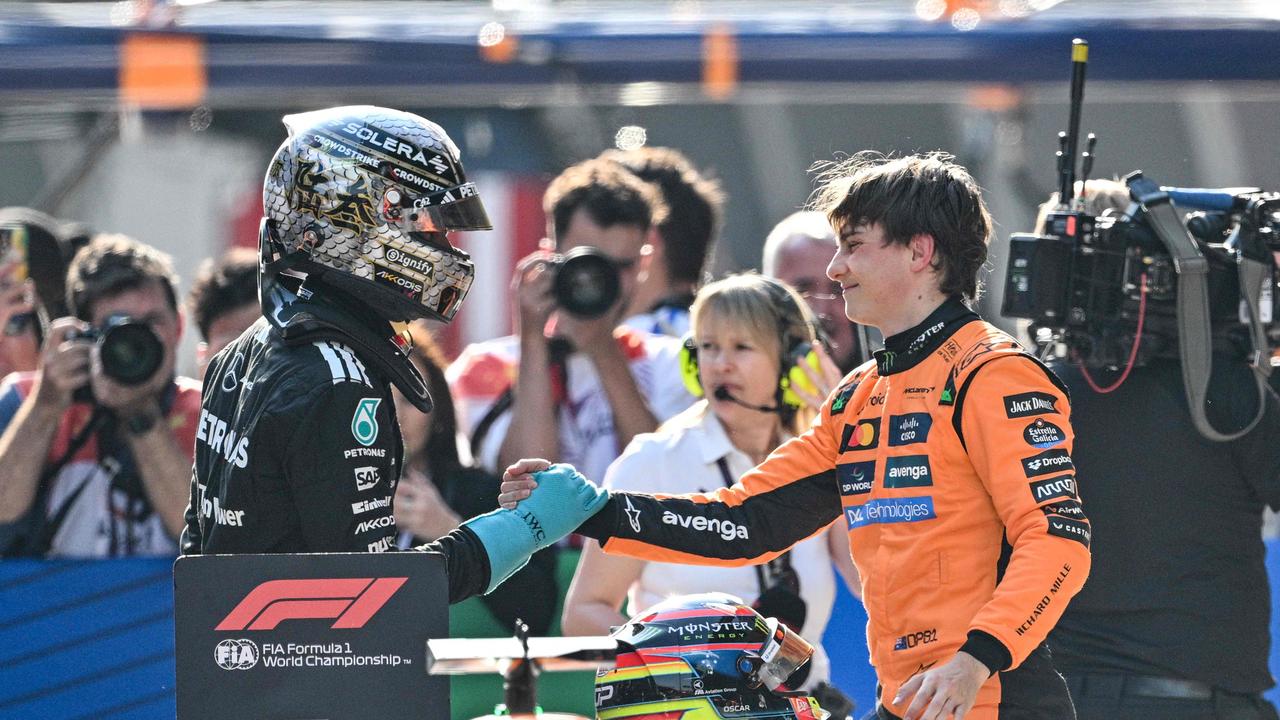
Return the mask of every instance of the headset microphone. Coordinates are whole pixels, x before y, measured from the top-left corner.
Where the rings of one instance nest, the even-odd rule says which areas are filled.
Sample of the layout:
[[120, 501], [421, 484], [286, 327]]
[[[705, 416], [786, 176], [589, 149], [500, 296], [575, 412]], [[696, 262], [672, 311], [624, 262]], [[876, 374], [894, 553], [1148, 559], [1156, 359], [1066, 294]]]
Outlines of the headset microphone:
[[727, 400], [743, 407], [760, 412], [769, 413], [777, 412], [780, 408], [777, 406], [755, 405], [747, 403], [733, 396], [728, 389], [723, 386], [719, 386], [715, 390], [713, 394], [716, 400]]

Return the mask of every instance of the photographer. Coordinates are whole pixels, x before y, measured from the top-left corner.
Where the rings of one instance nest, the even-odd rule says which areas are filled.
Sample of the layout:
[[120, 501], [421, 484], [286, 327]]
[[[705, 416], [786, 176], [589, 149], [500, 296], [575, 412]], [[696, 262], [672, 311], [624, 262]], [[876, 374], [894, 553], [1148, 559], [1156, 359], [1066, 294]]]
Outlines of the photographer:
[[[73, 258], [67, 277], [67, 301], [74, 316], [54, 320], [43, 343], [38, 371], [12, 375], [0, 392], [0, 468], [0, 522], [6, 523], [7, 555], [92, 557], [177, 554], [176, 539], [182, 529], [200, 394], [192, 381], [174, 376], [175, 351], [184, 325], [176, 300], [176, 280], [169, 257], [123, 235], [98, 236]], [[150, 330], [150, 343], [145, 347], [120, 345], [121, 332], [105, 354], [104, 332], [127, 318]], [[119, 358], [128, 357], [126, 372], [145, 371], [148, 349], [155, 366], [148, 376], [122, 379]]]
[[[679, 340], [619, 326], [640, 276], [649, 261], [648, 242], [655, 221], [662, 219], [664, 208], [654, 189], [611, 161], [590, 160], [567, 169], [551, 183], [543, 199], [551, 241], [518, 263], [512, 285], [517, 306], [518, 334], [467, 347], [450, 369], [451, 385], [478, 460], [491, 471], [525, 456], [545, 456], [570, 462], [599, 477], [632, 438], [693, 404], [678, 375]], [[595, 318], [562, 307], [583, 300], [576, 293], [586, 286], [616, 289], [616, 297]], [[588, 249], [602, 254], [609, 271], [573, 272], [555, 255]], [[569, 277], [589, 276], [568, 290], [556, 284]], [[598, 276], [612, 273], [615, 277], [605, 282]]]
[[[1056, 665], [1067, 679], [1080, 720], [1276, 719], [1276, 710], [1260, 694], [1274, 684], [1268, 669], [1270, 603], [1261, 528], [1264, 507], [1280, 507], [1280, 407], [1269, 393], [1261, 422], [1241, 439], [1217, 443], [1204, 438], [1194, 426], [1185, 396], [1181, 361], [1173, 357], [1157, 357], [1133, 367], [1113, 391], [1098, 391], [1117, 382], [1119, 374], [1058, 359], [1049, 364], [1070, 389], [1076, 438], [1073, 457], [1080, 480], [1079, 492], [1095, 529], [1093, 573], [1049, 637]], [[1230, 433], [1245, 427], [1258, 410], [1252, 375], [1243, 352], [1217, 342], [1206, 408], [1209, 421], [1219, 432]], [[1089, 181], [1084, 212], [1095, 216], [1108, 209], [1123, 211], [1129, 204], [1129, 190], [1117, 182]]]

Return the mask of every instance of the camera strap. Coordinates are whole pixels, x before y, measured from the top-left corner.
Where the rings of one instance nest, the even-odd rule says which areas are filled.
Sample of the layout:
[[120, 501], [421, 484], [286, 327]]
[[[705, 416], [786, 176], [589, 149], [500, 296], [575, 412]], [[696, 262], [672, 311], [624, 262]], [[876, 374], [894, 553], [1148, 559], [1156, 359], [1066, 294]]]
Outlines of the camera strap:
[[[1258, 413], [1243, 429], [1229, 434], [1223, 434], [1214, 429], [1205, 414], [1205, 403], [1212, 370], [1211, 318], [1208, 291], [1208, 261], [1183, 223], [1168, 194], [1154, 182], [1139, 174], [1126, 179], [1133, 198], [1143, 206], [1157, 235], [1170, 253], [1178, 280], [1176, 304], [1179, 338], [1179, 350], [1186, 396], [1194, 424], [1204, 437], [1219, 442], [1238, 439], [1253, 429], [1261, 419], [1265, 408], [1266, 381], [1260, 376], [1255, 375], [1259, 399]], [[1256, 293], [1242, 283], [1242, 292], [1253, 297], [1252, 322], [1257, 323]]]

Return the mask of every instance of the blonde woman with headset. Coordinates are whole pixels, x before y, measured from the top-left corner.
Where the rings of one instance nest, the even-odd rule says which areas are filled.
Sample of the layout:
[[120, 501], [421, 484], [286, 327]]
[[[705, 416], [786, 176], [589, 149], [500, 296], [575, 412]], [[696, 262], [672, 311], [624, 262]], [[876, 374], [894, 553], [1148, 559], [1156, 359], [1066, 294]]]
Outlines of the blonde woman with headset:
[[[681, 362], [686, 385], [700, 401], [653, 432], [637, 436], [608, 470], [603, 484], [609, 489], [672, 494], [712, 491], [733, 481], [759, 463], [780, 444], [805, 429], [814, 412], [803, 396], [815, 393], [800, 365], [819, 368], [812, 312], [796, 292], [784, 283], [755, 274], [730, 275], [701, 289], [691, 308], [692, 336], [686, 339]], [[678, 565], [603, 554], [595, 540], [588, 540], [566, 599], [562, 622], [566, 635], [602, 635], [626, 620], [620, 609], [624, 596], [632, 613], [671, 596], [715, 590], [737, 595], [766, 615], [775, 616], [801, 633], [817, 649], [808, 687], [827, 681], [830, 669], [820, 644], [835, 596], [834, 562], [838, 565], [848, 587], [856, 595], [861, 589], [848, 552], [846, 533], [840, 528], [811, 537], [766, 566], [728, 568]], [[723, 526], [705, 529], [726, 539], [749, 530], [743, 527]], [[631, 523], [665, 521], [661, 518], [631, 516]]]

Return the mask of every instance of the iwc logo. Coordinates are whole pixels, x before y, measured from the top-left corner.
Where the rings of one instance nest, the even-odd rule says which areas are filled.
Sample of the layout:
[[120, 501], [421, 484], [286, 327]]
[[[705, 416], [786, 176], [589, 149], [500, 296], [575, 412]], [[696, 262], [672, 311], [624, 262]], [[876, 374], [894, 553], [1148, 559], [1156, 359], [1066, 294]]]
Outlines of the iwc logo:
[[259, 647], [250, 639], [228, 639], [219, 642], [215, 648], [215, 660], [219, 667], [225, 670], [247, 670], [256, 666], [260, 656]]
[[376, 417], [376, 411], [381, 401], [381, 398], [364, 398], [359, 401], [352, 422], [351, 429], [354, 437], [362, 446], [369, 446], [374, 443], [378, 435], [379, 427]]

